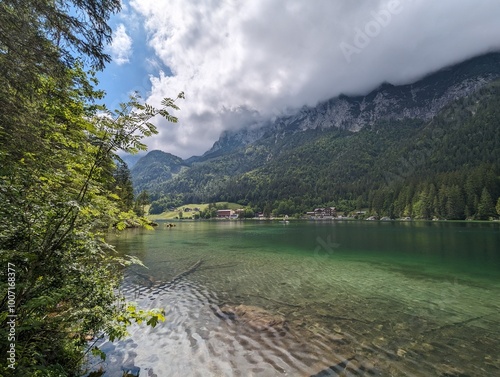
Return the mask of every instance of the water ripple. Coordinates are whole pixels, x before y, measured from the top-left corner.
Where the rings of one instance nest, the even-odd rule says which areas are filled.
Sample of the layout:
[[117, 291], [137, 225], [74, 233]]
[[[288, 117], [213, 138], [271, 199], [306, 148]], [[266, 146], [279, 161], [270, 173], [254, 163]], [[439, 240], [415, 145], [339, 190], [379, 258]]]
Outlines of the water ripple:
[[[196, 376], [259, 376], [411, 376], [473, 376], [500, 375], [499, 343], [500, 309], [497, 299], [500, 294], [500, 287], [475, 285], [454, 279], [433, 279], [408, 271], [355, 259], [333, 257], [326, 259], [268, 251], [238, 252], [236, 247], [220, 250], [213, 247], [204, 253], [200, 248], [208, 247], [206, 243], [197, 245], [184, 243], [181, 249], [172, 248], [168, 254], [153, 254], [158, 260], [145, 261], [151, 270], [129, 269], [121, 289], [126, 297], [147, 308], [161, 307], [165, 309], [167, 320], [154, 328], [136, 325], [130, 329], [130, 338], [114, 344], [104, 343], [101, 348], [109, 355], [105, 365], [106, 377], [122, 377], [124, 371], [130, 371], [143, 377]], [[239, 304], [264, 317], [264, 322], [250, 319], [235, 312]], [[270, 318], [276, 320], [272, 326], [264, 326]]]

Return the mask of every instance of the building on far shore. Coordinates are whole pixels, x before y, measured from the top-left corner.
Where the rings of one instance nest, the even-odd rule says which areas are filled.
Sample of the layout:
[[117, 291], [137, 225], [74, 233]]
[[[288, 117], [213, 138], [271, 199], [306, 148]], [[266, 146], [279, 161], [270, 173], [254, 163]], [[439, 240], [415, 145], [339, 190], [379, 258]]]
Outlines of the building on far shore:
[[326, 207], [324, 208], [317, 208], [313, 211], [305, 213], [310, 217], [317, 218], [333, 218], [337, 217], [337, 212], [336, 207]]
[[217, 218], [230, 218], [234, 213], [235, 212], [229, 209], [223, 209], [221, 210], [217, 210]]

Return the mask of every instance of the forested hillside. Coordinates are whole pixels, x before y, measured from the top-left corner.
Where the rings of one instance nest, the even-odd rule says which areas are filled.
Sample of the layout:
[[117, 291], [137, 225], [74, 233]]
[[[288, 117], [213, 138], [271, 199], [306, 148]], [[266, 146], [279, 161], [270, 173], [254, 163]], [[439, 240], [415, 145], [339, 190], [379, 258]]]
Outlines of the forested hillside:
[[218, 157], [192, 164], [191, 168], [172, 179], [149, 187], [158, 211], [174, 202], [205, 202], [226, 201], [237, 202], [261, 211], [266, 205], [271, 206], [275, 214], [301, 214], [317, 206], [332, 205], [343, 211], [368, 208], [371, 214], [392, 217], [408, 216], [429, 219], [434, 218], [459, 219], [472, 218], [485, 219], [496, 215], [495, 204], [500, 196], [500, 82], [495, 82], [469, 96], [450, 103], [430, 121], [411, 119], [380, 121], [355, 133], [336, 128], [310, 129], [282, 137], [268, 137]]
[[137, 162], [131, 170], [131, 173], [136, 187], [141, 187], [141, 190], [150, 190], [151, 188], [164, 181], [172, 178], [182, 170], [187, 164], [179, 157], [160, 151], [152, 151]]

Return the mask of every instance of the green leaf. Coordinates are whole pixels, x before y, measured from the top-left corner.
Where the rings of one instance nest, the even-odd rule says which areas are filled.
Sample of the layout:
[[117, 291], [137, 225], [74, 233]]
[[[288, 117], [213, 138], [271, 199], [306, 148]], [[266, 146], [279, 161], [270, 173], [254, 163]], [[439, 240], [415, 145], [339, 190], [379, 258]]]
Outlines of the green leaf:
[[91, 354], [96, 357], [100, 357], [101, 360], [104, 361], [106, 360], [106, 354], [102, 350], [97, 347], [93, 347], [91, 350]]

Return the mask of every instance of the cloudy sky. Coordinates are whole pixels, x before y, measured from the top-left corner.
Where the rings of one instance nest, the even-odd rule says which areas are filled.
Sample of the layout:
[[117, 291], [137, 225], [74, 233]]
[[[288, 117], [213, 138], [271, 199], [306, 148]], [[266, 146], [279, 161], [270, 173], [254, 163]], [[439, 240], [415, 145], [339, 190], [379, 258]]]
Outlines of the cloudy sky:
[[128, 93], [137, 90], [151, 105], [158, 105], [163, 97], [174, 97], [183, 90], [187, 99], [179, 101], [178, 124], [157, 121], [161, 133], [147, 140], [150, 150], [159, 149], [185, 158], [202, 154], [217, 140], [222, 130], [239, 128], [264, 119], [292, 111], [305, 105], [313, 106], [319, 102], [340, 94], [365, 94], [385, 81], [395, 84], [409, 83], [435, 70], [491, 50], [500, 50], [500, 0], [315, 0], [123, 0], [123, 11], [111, 20], [115, 41], [107, 48], [114, 60], [100, 76], [101, 86], [108, 93], [106, 101], [110, 108], [126, 100]]

